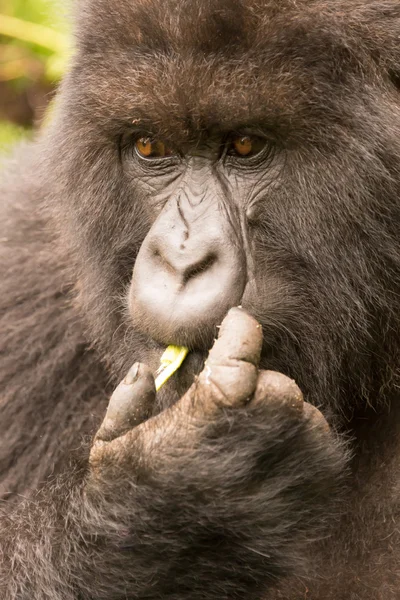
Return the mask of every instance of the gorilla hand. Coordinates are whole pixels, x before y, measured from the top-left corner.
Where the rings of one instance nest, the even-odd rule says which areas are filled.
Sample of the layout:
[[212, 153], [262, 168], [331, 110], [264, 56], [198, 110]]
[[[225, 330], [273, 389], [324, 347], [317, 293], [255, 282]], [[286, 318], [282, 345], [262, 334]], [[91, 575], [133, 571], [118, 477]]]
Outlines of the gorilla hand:
[[[327, 433], [328, 425], [319, 411], [303, 401], [302, 395], [294, 381], [279, 373], [268, 371], [259, 371], [257, 367], [260, 355], [262, 340], [261, 328], [254, 319], [239, 308], [231, 310], [221, 326], [219, 337], [211, 351], [202, 373], [178, 404], [146, 423], [152, 408], [156, 392], [152, 373], [146, 365], [136, 363], [112, 395], [105, 418], [96, 436], [90, 457], [91, 466], [95, 472], [112, 469], [113, 461], [120, 468], [125, 461], [132, 466], [132, 457], [140, 455], [142, 460], [146, 460], [146, 452], [151, 452], [151, 461], [147, 463], [150, 469], [154, 468], [157, 460], [165, 460], [174, 444], [186, 451], [194, 448], [194, 440], [200, 443], [206, 426], [210, 427], [224, 409], [236, 407], [254, 407], [259, 404], [266, 404], [269, 411], [279, 411], [282, 417], [286, 417], [289, 426], [303, 419], [309, 419], [312, 431], [316, 428]], [[135, 427], [144, 421], [142, 427]]]
[[[114, 547], [131, 558], [124, 574], [138, 597], [146, 597], [149, 573], [155, 592], [179, 598], [202, 598], [221, 598], [220, 590], [229, 590], [230, 597], [259, 598], [260, 592], [276, 582], [277, 576], [291, 572], [303, 564], [309, 541], [317, 538], [335, 514], [335, 500], [341, 485], [341, 472], [345, 463], [343, 451], [318, 409], [303, 401], [301, 392], [292, 380], [276, 372], [257, 370], [262, 341], [261, 328], [254, 319], [240, 309], [232, 309], [223, 322], [219, 336], [199, 377], [179, 402], [155, 417], [147, 419], [155, 394], [153, 377], [145, 365], [135, 365], [113, 394], [105, 419], [95, 439], [90, 456], [91, 471], [86, 490], [87, 499], [116, 521]], [[113, 572], [112, 559], [108, 558], [108, 571]], [[121, 568], [121, 556], [113, 566]], [[133, 579], [128, 578], [130, 568]]]

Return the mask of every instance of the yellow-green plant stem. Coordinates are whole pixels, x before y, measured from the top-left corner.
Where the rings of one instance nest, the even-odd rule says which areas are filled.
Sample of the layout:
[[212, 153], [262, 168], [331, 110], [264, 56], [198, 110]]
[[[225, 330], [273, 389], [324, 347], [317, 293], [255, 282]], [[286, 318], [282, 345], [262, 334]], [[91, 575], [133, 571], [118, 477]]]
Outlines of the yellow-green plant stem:
[[40, 46], [56, 53], [63, 53], [69, 48], [68, 37], [45, 26], [30, 22], [24, 21], [20, 19], [6, 15], [0, 14], [0, 35], [9, 37]]
[[183, 362], [187, 355], [189, 350], [185, 347], [169, 345], [161, 357], [161, 365], [158, 371], [158, 375], [155, 381], [156, 390], [158, 391], [167, 380], [172, 376], [175, 371], [177, 371]]

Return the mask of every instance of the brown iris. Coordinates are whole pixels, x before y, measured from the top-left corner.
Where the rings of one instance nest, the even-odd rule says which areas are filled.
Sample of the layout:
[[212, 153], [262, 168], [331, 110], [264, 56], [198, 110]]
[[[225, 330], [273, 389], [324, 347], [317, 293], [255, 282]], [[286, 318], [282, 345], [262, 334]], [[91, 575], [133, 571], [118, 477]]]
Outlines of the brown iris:
[[233, 139], [233, 146], [237, 154], [241, 156], [247, 156], [252, 153], [252, 139], [248, 136], [244, 136], [246, 137], [241, 137]]
[[265, 140], [260, 137], [256, 136], [237, 136], [232, 139], [229, 153], [243, 158], [255, 156], [257, 154], [265, 147]]
[[144, 158], [160, 158], [173, 155], [172, 151], [160, 140], [143, 137], [136, 140], [135, 145], [137, 151], [139, 155]]

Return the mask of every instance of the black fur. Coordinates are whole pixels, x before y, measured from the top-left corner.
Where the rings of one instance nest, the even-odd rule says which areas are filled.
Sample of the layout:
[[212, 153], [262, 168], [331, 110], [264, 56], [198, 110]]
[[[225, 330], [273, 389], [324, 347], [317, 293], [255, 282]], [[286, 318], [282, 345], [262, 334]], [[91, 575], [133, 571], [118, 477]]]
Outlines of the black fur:
[[[195, 599], [276, 598], [319, 600], [400, 599], [399, 471], [400, 455], [400, 89], [400, 6], [392, 0], [223, 0], [82, 0], [77, 7], [77, 53], [60, 91], [53, 121], [34, 144], [20, 150], [2, 182], [1, 234], [2, 278], [0, 286], [1, 360], [0, 474], [3, 499], [1, 597], [6, 599], [149, 598]], [[284, 160], [265, 196], [255, 229], [254, 260], [258, 291], [244, 296], [243, 305], [263, 324], [265, 345], [261, 366], [282, 371], [295, 379], [310, 403], [319, 406], [343, 440], [351, 439], [352, 455], [347, 494], [337, 523], [337, 504], [328, 504], [347, 466], [339, 444], [313, 456], [302, 428], [286, 432], [278, 414], [271, 425], [246, 410], [234, 419], [228, 412], [214, 425], [219, 433], [193, 462], [170, 466], [141, 486], [121, 480], [120, 489], [94, 490], [88, 500], [84, 486], [89, 440], [99, 424], [113, 386], [135, 360], [152, 361], [160, 349], [131, 327], [125, 299], [135, 258], [152, 221], [143, 191], [122, 167], [118, 153], [120, 138], [138, 119], [170, 142], [193, 144], [214, 126], [228, 132], [250, 123], [270, 130], [278, 141]], [[265, 473], [257, 494], [237, 495], [236, 476], [261, 454]], [[187, 385], [184, 381], [172, 392], [162, 392], [157, 410], [175, 402]], [[202, 464], [213, 465], [211, 473], [201, 471]], [[331, 527], [322, 541], [324, 525]]]

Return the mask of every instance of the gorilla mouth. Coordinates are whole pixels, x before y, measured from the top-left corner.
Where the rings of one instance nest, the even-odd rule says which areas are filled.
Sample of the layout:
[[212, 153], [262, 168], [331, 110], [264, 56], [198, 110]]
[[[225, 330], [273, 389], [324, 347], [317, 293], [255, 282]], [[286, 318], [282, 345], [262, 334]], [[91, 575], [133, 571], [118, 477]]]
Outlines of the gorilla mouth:
[[[208, 351], [198, 350], [190, 350], [182, 364], [157, 392], [153, 412], [153, 416], [159, 414], [160, 412], [173, 405], [184, 395], [194, 382], [196, 377], [200, 374], [204, 367], [205, 362], [208, 355]], [[165, 346], [161, 347], [158, 343], [156, 348], [152, 351], [150, 359], [144, 360], [152, 369], [155, 379], [158, 367], [160, 364], [160, 359], [165, 349]]]
[[[169, 393], [173, 394], [177, 392], [181, 395], [192, 385], [196, 376], [202, 371], [209, 352], [213, 344], [212, 335], [209, 344], [205, 344], [200, 346], [186, 344], [189, 350], [187, 355], [180, 366], [176, 369], [159, 389], [158, 394], [164, 395]], [[132, 364], [132, 360], [142, 362], [148, 365], [152, 371], [155, 379], [156, 379], [162, 367], [161, 359], [168, 346], [183, 346], [183, 344], [178, 344], [174, 337], [170, 340], [170, 344], [162, 343], [147, 334], [142, 340], [144, 350], [143, 354], [133, 351], [133, 355], [136, 359], [130, 359], [129, 363], [124, 366], [125, 371]]]
[[189, 373], [196, 374], [200, 373], [204, 366], [204, 364], [208, 355], [208, 351], [198, 350], [194, 350], [189, 353], [181, 367], [179, 371], [185, 370]]
[[196, 376], [202, 371], [209, 351], [201, 350], [191, 350], [186, 357], [179, 369], [171, 375], [171, 380], [176, 382], [180, 386], [187, 388], [191, 386]]

